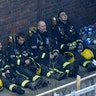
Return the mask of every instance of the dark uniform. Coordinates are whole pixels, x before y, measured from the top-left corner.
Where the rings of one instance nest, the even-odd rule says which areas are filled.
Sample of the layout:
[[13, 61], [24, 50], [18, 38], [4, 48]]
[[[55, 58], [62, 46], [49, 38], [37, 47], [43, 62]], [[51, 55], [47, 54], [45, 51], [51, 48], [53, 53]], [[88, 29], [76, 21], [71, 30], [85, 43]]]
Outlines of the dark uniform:
[[[59, 20], [52, 30], [54, 31], [52, 32], [54, 37], [55, 43], [55, 48], [59, 50], [60, 52], [60, 53], [64, 55], [65, 53], [64, 52], [70, 53], [74, 55], [74, 59], [75, 57], [73, 64], [74, 62], [73, 67], [73, 72], [72, 72], [75, 77], [76, 75], [77, 74], [79, 69], [79, 65], [77, 60], [78, 60], [76, 57], [76, 56], [75, 52], [76, 54], [75, 50], [77, 46], [78, 43], [83, 41], [80, 39], [78, 38], [80, 38], [78, 34], [77, 34], [75, 29], [74, 28], [69, 22], [67, 19], [65, 22], [63, 22]], [[69, 58], [71, 58], [67, 56], [67, 60]], [[78, 70], [75, 70], [76, 69]]]
[[66, 59], [64, 58], [65, 57], [59, 54], [52, 59], [49, 58], [50, 53], [51, 54], [55, 54], [54, 53], [59, 51], [54, 49], [56, 48], [52, 45], [51, 46], [50, 40], [54, 40], [50, 37], [49, 38], [48, 32], [45, 32], [41, 33], [38, 29], [36, 34], [35, 32], [30, 39], [30, 43], [31, 49], [32, 49], [34, 53], [36, 58], [35, 59], [36, 61], [40, 63], [42, 70], [42, 74], [48, 77], [50, 77], [54, 78], [58, 80], [64, 79], [67, 75], [68, 72], [69, 74], [69, 66], [67, 66], [66, 70], [65, 67], [65, 65], [68, 65], [70, 64], [70, 62], [66, 62]]
[[56, 24], [54, 28], [53, 29], [53, 35], [55, 39], [56, 43], [57, 46], [55, 47], [58, 47], [61, 53], [63, 53], [70, 48], [68, 47], [70, 46], [76, 47], [77, 42], [82, 42], [81, 38], [80, 40], [79, 38], [80, 38], [78, 34], [77, 35], [76, 31], [72, 25], [67, 21], [65, 22], [67, 23], [64, 23], [59, 20], [57, 24], [57, 26]]
[[[0, 78], [2, 79], [4, 87], [11, 91], [15, 92], [19, 94], [24, 94], [25, 91], [22, 89], [20, 89], [22, 88], [16, 85], [16, 84], [21, 85], [24, 87], [29, 81], [30, 80], [27, 80], [19, 76], [14, 73], [13, 72], [8, 64], [9, 64], [8, 61], [4, 55], [2, 51], [0, 51]], [[5, 73], [5, 77], [1, 75], [4, 73]], [[7, 73], [8, 69], [10, 72], [11, 73]]]
[[[32, 57], [33, 53], [29, 53], [28, 47], [27, 43], [25, 43], [21, 45], [16, 41], [15, 43], [11, 44], [8, 48], [8, 52], [9, 62], [10, 62], [12, 67], [16, 72], [16, 73], [21, 75], [22, 76], [23, 76], [31, 81], [35, 82], [34, 86], [37, 86], [37, 89], [44, 86], [44, 83], [46, 86], [46, 83], [44, 79], [37, 75], [36, 74], [35, 72], [37, 68], [34, 63], [33, 60], [33, 59]], [[25, 60], [26, 60], [29, 59], [30, 60], [30, 64], [28, 65], [25, 64]]]

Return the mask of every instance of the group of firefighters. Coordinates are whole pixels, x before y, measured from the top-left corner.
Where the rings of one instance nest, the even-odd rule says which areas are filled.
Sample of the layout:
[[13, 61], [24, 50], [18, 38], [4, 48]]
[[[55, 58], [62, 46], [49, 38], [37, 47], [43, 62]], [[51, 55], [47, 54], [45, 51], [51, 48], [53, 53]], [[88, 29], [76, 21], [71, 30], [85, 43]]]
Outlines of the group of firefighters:
[[79, 65], [80, 65], [87, 69], [88, 72], [96, 70], [96, 66], [95, 53], [96, 50], [88, 48], [88, 47], [84, 45], [78, 33], [74, 27], [74, 26], [70, 24], [67, 14], [63, 11], [60, 11], [58, 14], [57, 20], [51, 29], [52, 29], [51, 32], [47, 30], [45, 21], [42, 20], [38, 22], [38, 25], [36, 29], [34, 31], [31, 27], [29, 31], [29, 36], [27, 40], [24, 32], [20, 32], [16, 35], [10, 37], [9, 39], [8, 47], [5, 53], [2, 50], [2, 43], [0, 40], [0, 89], [4, 88], [3, 87], [3, 86], [9, 90], [15, 92], [19, 94], [24, 94], [25, 92], [25, 90], [21, 87], [28, 88], [34, 90], [35, 90], [48, 86], [49, 82], [48, 80], [43, 77], [50, 78], [52, 78], [58, 80], [62, 80], [68, 77], [76, 77], [79, 71]]

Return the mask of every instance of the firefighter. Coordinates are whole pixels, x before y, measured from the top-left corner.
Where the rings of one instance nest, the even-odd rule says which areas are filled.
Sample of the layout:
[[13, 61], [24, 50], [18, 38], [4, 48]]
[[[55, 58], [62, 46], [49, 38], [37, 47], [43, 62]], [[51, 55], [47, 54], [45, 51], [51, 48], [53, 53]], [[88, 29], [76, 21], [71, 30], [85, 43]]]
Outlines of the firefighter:
[[52, 27], [53, 33], [53, 35], [55, 39], [56, 43], [55, 45], [58, 45], [55, 47], [59, 47], [58, 48], [62, 55], [67, 49], [75, 49], [76, 47], [77, 42], [82, 42], [81, 38], [80, 38], [79, 34], [77, 34], [76, 30], [73, 25], [72, 26], [70, 22], [69, 22], [67, 14], [63, 11], [60, 11], [58, 14], [58, 19], [57, 23], [54, 27], [53, 29]]
[[22, 76], [23, 76], [31, 81], [35, 83], [35, 85], [37, 88], [38, 89], [42, 87], [44, 87], [48, 85], [48, 82], [46, 81], [38, 75], [36, 75], [35, 70], [36, 72], [37, 68], [34, 63], [33, 60], [32, 55], [33, 57], [33, 53], [31, 52], [30, 54], [29, 50], [28, 45], [25, 41], [25, 34], [23, 32], [19, 32], [21, 33], [18, 33], [15, 43], [12, 43], [8, 48], [8, 53], [9, 61], [12, 67], [16, 72], [16, 73], [21, 75]]
[[[76, 48], [78, 43], [83, 43], [83, 42], [80, 37], [78, 33], [77, 34], [76, 30], [73, 25], [69, 22], [67, 14], [63, 11], [60, 11], [58, 14], [58, 19], [57, 23], [54, 27], [53, 29], [52, 27], [52, 31], [54, 38], [55, 44], [55, 48], [58, 49], [61, 54], [65, 55], [65, 56], [68, 60], [69, 62], [71, 58], [72, 61], [71, 57], [75, 58], [73, 60], [72, 62], [71, 60], [71, 64], [75, 67], [73, 67], [73, 76], [75, 77], [77, 73], [78, 75], [79, 67], [78, 60], [76, 54], [77, 56], [76, 52]], [[76, 68], [77, 70], [77, 71], [75, 70]]]
[[9, 90], [15, 92], [19, 94], [24, 94], [25, 92], [22, 88], [16, 85], [15, 82], [10, 81], [13, 80], [11, 79], [13, 78], [9, 78], [12, 80], [9, 80], [10, 79], [6, 77], [10, 76], [7, 74], [10, 74], [10, 70], [7, 59], [6, 58], [2, 50], [2, 45], [0, 41], [0, 77], [3, 83], [2, 86], [3, 86]]
[[86, 68], [88, 72], [90, 72], [96, 70], [96, 57], [95, 53], [96, 55], [96, 50], [92, 49], [93, 48], [88, 48], [88, 47], [81, 43], [79, 43], [77, 47], [77, 54], [80, 54], [78, 56], [79, 60], [79, 64], [85, 68]]
[[[69, 67], [67, 65], [71, 64], [69, 63], [71, 62], [66, 62], [66, 59], [61, 54], [60, 55], [58, 50], [55, 50], [55, 48], [50, 41], [53, 41], [51, 40], [55, 41], [52, 38], [53, 37], [49, 37], [49, 34], [46, 28], [46, 23], [43, 21], [39, 21], [38, 23], [37, 32], [32, 35], [30, 40], [30, 44], [31, 50], [33, 50], [34, 53], [36, 58], [35, 59], [36, 61], [40, 63], [42, 70], [42, 74], [48, 77], [54, 78], [58, 80], [62, 80], [62, 79], [66, 78], [69, 73]], [[67, 67], [65, 68], [66, 65]]]

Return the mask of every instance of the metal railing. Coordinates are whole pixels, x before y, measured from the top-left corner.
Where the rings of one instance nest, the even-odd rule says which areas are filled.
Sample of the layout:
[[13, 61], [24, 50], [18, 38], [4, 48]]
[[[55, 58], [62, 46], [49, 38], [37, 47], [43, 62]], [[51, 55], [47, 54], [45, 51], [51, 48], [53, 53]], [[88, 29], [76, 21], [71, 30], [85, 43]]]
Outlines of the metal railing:
[[[94, 96], [96, 96], [96, 84], [85, 88], [78, 91], [74, 91], [69, 94], [65, 95], [66, 96], [79, 96], [88, 92], [93, 91], [94, 91]], [[63, 96], [63, 95], [62, 94], [62, 96]], [[92, 94], [92, 96], [93, 96], [93, 95]]]
[[[77, 92], [80, 92], [80, 90], [81, 88], [80, 87], [82, 87], [82, 88], [86, 87], [87, 88], [87, 87], [92, 85], [90, 80], [92, 80], [93, 77], [93, 80], [92, 83], [96, 83], [96, 73], [85, 77], [80, 79], [80, 76], [77, 76], [77, 79], [74, 81], [67, 84], [61, 86], [47, 91], [49, 91], [44, 92], [35, 96], [47, 96], [48, 94], [53, 93], [53, 95], [52, 96], [61, 96], [58, 94], [56, 95], [56, 93], [58, 93], [57, 91], [60, 91], [64, 89], [64, 92], [62, 92], [62, 94], [64, 93], [68, 94], [68, 93], [71, 93], [73, 91], [74, 92], [74, 90], [77, 90]], [[75, 85], [76, 88], [74, 89], [73, 87], [72, 90], [70, 89], [70, 92], [68, 92], [68, 89], [66, 93], [65, 90], [66, 88], [71, 88], [70, 86], [72, 86]], [[67, 96], [65, 94], [63, 95], [62, 96]], [[85, 86], [85, 83], [86, 83], [86, 86]], [[77, 95], [74, 95], [74, 96], [77, 96]], [[90, 80], [88, 80], [89, 78]], [[81, 82], [83, 83], [81, 84]], [[70, 94], [69, 96], [71, 96]], [[90, 78], [91, 78], [91, 79]], [[86, 81], [87, 80], [87, 81]], [[83, 87], [82, 86], [83, 86]], [[82, 89], [83, 90], [83, 89]], [[79, 90], [79, 91], [78, 91]], [[59, 92], [60, 93], [60, 92]], [[55, 95], [54, 95], [55, 94]]]

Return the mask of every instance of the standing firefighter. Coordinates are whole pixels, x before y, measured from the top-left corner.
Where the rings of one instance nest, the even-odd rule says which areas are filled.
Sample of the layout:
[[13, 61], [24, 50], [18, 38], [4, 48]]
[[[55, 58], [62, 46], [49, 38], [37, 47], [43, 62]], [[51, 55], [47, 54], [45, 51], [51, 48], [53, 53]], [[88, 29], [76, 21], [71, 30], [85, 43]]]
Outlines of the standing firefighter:
[[31, 52], [29, 52], [28, 44], [25, 42], [25, 34], [21, 32], [19, 32], [17, 37], [15, 43], [11, 44], [8, 48], [8, 52], [9, 62], [10, 62], [12, 67], [16, 72], [16, 73], [21, 75], [22, 76], [23, 76], [36, 84], [33, 85], [38, 89], [42, 87], [44, 87], [48, 85], [48, 82], [47, 82], [42, 78], [38, 75], [36, 75], [36, 72], [35, 72], [37, 68], [35, 65], [35, 64], [32, 57], [33, 55], [33, 53]]

